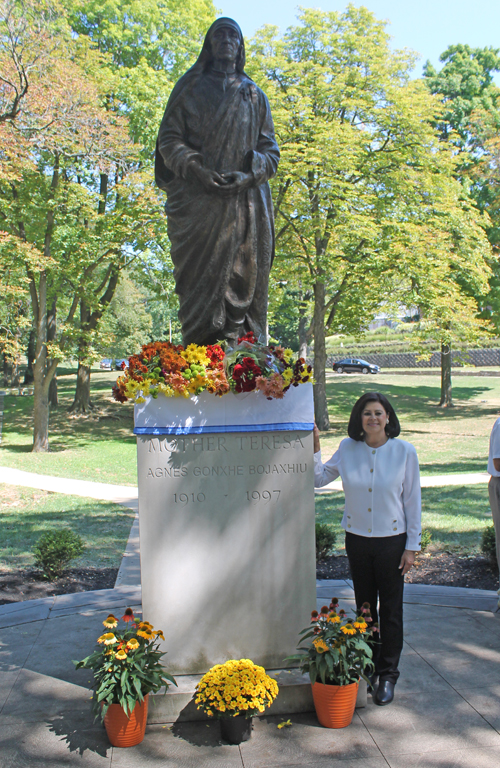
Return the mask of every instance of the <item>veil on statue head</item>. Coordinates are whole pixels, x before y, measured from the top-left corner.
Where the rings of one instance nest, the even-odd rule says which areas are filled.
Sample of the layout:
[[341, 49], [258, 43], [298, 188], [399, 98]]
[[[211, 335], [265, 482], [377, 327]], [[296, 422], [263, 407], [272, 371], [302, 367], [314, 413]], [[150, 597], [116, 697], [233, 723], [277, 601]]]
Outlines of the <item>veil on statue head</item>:
[[237, 23], [232, 19], [225, 17], [220, 17], [211, 25], [206, 34], [202, 48], [199, 57], [191, 69], [195, 71], [205, 71], [213, 59], [212, 49], [210, 39], [213, 32], [222, 27], [229, 27], [237, 31], [240, 37], [240, 47], [236, 61], [236, 71], [241, 74], [244, 70], [245, 62], [245, 45], [241, 29]]

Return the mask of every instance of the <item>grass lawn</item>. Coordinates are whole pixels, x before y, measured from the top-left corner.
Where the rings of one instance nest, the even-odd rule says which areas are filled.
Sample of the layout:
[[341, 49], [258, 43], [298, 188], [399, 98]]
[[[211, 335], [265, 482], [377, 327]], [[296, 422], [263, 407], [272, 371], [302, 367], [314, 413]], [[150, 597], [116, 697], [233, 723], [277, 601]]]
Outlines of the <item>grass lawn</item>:
[[327, 377], [327, 392], [331, 429], [322, 434], [323, 457], [329, 457], [336, 449], [341, 439], [347, 435], [347, 426], [350, 412], [357, 398], [367, 391], [376, 390], [387, 396], [395, 408], [402, 427], [401, 437], [415, 445], [419, 456], [421, 473], [425, 475], [485, 471], [486, 467], [490, 432], [495, 420], [500, 414], [500, 378], [474, 376], [454, 378], [453, 392], [455, 407], [448, 409], [439, 408], [440, 380], [438, 376], [389, 374], [366, 376], [362, 374], [340, 375], [328, 372]]
[[68, 527], [81, 536], [87, 546], [83, 556], [71, 562], [71, 566], [119, 567], [135, 513], [119, 505], [90, 499], [47, 492], [39, 490], [3, 485], [0, 489], [0, 571], [12, 568], [22, 568], [33, 565], [32, 547], [46, 530]]
[[[395, 407], [402, 425], [402, 437], [417, 447], [422, 474], [431, 475], [461, 472], [485, 471], [490, 430], [500, 411], [500, 378], [478, 377], [455, 377], [453, 391], [456, 406], [451, 409], [438, 409], [440, 377], [426, 374], [407, 376], [398, 373], [375, 376], [329, 374], [327, 388], [332, 429], [322, 434], [323, 457], [328, 459], [346, 433], [349, 415], [355, 400], [365, 391], [376, 389], [387, 395]], [[68, 414], [75, 388], [75, 371], [61, 369], [58, 376], [60, 405], [50, 415], [50, 453], [32, 455], [32, 397], [5, 396], [2, 443], [0, 449], [0, 465], [43, 474], [136, 486], [136, 447], [133, 433], [133, 407], [129, 404], [122, 405], [112, 400], [110, 391], [118, 372], [92, 371], [92, 397], [98, 408], [93, 416], [73, 417]], [[31, 546], [46, 526], [67, 524], [82, 535], [90, 546], [81, 561], [87, 564], [118, 564], [126, 542], [133, 514], [112, 504], [5, 486], [7, 493], [18, 493], [15, 502], [3, 504], [0, 516], [0, 568], [31, 563]], [[491, 523], [486, 486], [423, 488], [424, 527], [431, 530], [435, 548], [459, 552], [478, 552], [483, 527]], [[333, 493], [317, 497], [318, 520], [328, 522], [339, 534], [337, 545], [344, 547], [340, 525], [343, 494]]]
[[[487, 485], [462, 486], [455, 486], [422, 488], [422, 527], [429, 530], [432, 535], [431, 545], [428, 551], [444, 551], [460, 554], [476, 554], [480, 552], [481, 537], [484, 528], [493, 524], [489, 506]], [[316, 521], [323, 523], [327, 523], [337, 535], [336, 550], [344, 550], [344, 532], [340, 525], [343, 513], [344, 497], [342, 492], [333, 492], [316, 496]]]
[[64, 368], [58, 376], [59, 406], [51, 410], [49, 428], [50, 453], [31, 454], [33, 435], [33, 396], [5, 396], [4, 401], [4, 411], [0, 465], [42, 474], [133, 486], [137, 485], [136, 454], [136, 440], [133, 434], [133, 406], [129, 404], [119, 404], [111, 398], [111, 388], [120, 373], [92, 371], [92, 399], [97, 407], [96, 414], [89, 416], [72, 416], [67, 412], [73, 401], [76, 382], [76, 373]]

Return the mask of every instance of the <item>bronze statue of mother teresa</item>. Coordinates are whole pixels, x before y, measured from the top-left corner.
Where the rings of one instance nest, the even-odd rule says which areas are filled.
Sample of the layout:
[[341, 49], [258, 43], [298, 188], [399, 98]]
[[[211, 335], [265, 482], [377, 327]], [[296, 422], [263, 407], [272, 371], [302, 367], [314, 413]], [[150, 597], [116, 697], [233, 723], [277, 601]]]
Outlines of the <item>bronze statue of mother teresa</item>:
[[176, 288], [180, 303], [179, 316], [182, 327], [184, 343], [209, 344], [225, 339], [232, 343], [249, 331], [253, 331], [257, 339], [265, 340], [266, 334], [269, 273], [274, 255], [274, 227], [272, 202], [268, 181], [276, 172], [280, 154], [275, 139], [272, 117], [267, 97], [244, 72], [245, 50], [241, 29], [231, 18], [218, 18], [208, 31], [198, 60], [177, 82], [171, 93], [159, 131], [156, 152], [156, 184], [167, 192], [166, 212]]

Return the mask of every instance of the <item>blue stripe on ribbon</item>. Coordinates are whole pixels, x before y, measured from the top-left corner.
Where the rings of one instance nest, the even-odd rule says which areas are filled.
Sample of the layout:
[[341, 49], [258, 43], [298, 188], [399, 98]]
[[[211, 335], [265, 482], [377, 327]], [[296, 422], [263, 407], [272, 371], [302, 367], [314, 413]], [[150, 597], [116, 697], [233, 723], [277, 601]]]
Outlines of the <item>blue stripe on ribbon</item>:
[[187, 435], [192, 434], [215, 433], [249, 432], [280, 431], [308, 431], [313, 430], [314, 423], [294, 422], [269, 424], [253, 425], [224, 425], [181, 427], [135, 427], [133, 431], [135, 435]]

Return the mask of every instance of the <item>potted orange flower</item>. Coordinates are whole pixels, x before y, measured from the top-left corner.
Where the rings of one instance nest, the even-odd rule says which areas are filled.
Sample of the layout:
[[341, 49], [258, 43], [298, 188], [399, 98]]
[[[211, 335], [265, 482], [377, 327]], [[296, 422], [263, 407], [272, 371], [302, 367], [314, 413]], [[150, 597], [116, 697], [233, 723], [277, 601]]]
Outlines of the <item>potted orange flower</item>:
[[301, 643], [308, 641], [307, 645], [299, 646], [300, 655], [289, 657], [285, 661], [299, 661], [302, 672], [308, 672], [311, 680], [314, 703], [319, 722], [326, 727], [339, 728], [348, 726], [353, 718], [360, 677], [369, 682], [368, 674], [373, 670], [372, 651], [369, 641], [376, 628], [372, 626], [372, 621], [368, 603], [365, 603], [354, 620], [348, 620], [345, 611], [338, 608], [338, 598], [333, 598], [329, 606], [323, 606], [320, 613], [313, 611], [311, 615], [311, 625], [300, 632], [302, 636]]
[[156, 629], [148, 622], [135, 617], [131, 608], [127, 608], [121, 619], [126, 626], [123, 630], [117, 630], [119, 621], [112, 613], [102, 622], [107, 631], [96, 640], [100, 647], [82, 661], [74, 662], [77, 668], [92, 669], [94, 676], [92, 708], [96, 716], [102, 716], [111, 745], [121, 747], [132, 746], [143, 741], [146, 725], [149, 693], [159, 691], [163, 686], [168, 687], [169, 683], [177, 684], [174, 678], [164, 671], [161, 661], [164, 652], [159, 650], [159, 638], [164, 639], [162, 631]]

